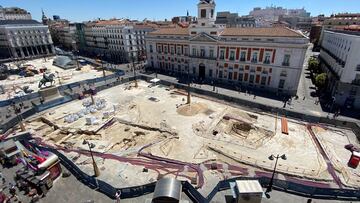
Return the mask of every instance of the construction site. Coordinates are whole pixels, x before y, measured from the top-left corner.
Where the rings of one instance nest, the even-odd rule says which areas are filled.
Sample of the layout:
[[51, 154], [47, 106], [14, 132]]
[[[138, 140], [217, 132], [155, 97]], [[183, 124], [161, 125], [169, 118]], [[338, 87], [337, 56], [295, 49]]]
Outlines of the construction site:
[[[15, 97], [20, 97], [30, 93], [39, 91], [40, 89], [38, 85], [40, 80], [43, 78], [43, 73], [49, 74], [54, 74], [54, 84], [52, 85], [58, 86], [93, 78], [101, 77], [103, 76], [103, 72], [96, 69], [93, 65], [89, 64], [82, 64], [78, 63], [78, 69], [64, 69], [54, 65], [53, 64], [55, 57], [49, 57], [47, 58], [36, 59], [25, 61], [17, 61], [5, 64], [8, 70], [7, 73], [0, 73], [4, 78], [0, 79], [0, 101], [5, 100], [11, 99]], [[106, 75], [111, 73], [106, 71]], [[49, 82], [47, 85], [50, 86]]]
[[241, 176], [261, 177], [271, 175], [275, 162], [268, 159], [270, 155], [286, 154], [287, 160], [280, 160], [277, 169], [277, 178], [312, 185], [335, 188], [360, 188], [360, 168], [352, 168], [347, 165], [352, 153], [345, 146], [351, 144], [359, 150], [360, 144], [352, 130], [291, 119], [279, 114], [271, 114], [259, 111], [250, 111], [241, 107], [201, 95], [190, 95], [185, 91], [169, 86], [165, 86], [139, 80], [136, 84], [128, 83], [110, 88], [83, 99], [74, 101], [49, 109], [26, 120], [25, 126], [42, 145], [54, 148], [63, 153], [84, 171], [93, 174], [93, 163], [85, 141], [94, 144], [92, 149], [100, 174], [99, 179], [106, 181], [115, 187], [125, 187], [141, 185], [153, 182], [165, 176], [188, 181], [206, 194], [220, 180]]

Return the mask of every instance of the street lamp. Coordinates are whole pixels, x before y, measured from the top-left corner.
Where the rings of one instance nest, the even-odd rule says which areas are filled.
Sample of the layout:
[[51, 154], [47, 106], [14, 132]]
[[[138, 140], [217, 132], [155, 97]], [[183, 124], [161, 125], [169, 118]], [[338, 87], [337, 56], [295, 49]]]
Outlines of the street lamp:
[[87, 144], [89, 148], [90, 153], [92, 158], [94, 171], [94, 176], [96, 177], [100, 176], [100, 172], [93, 156], [92, 149], [93, 148], [95, 148], [95, 144], [91, 143], [86, 140], [84, 140], [82, 144], [85, 145]]
[[20, 125], [21, 130], [22, 132], [26, 131], [23, 121], [23, 119], [21, 115], [20, 114], [23, 107], [23, 103], [22, 102], [18, 104], [20, 105], [18, 107], [15, 102], [12, 102], [11, 105], [12, 109], [13, 107], [14, 113], [15, 113]]
[[133, 53], [132, 51], [131, 56], [133, 69], [135, 84], [136, 89], [138, 86], [137, 80], [136, 77], [135, 62], [135, 58], [133, 54]]
[[273, 155], [269, 156], [269, 160], [273, 161], [275, 158], [275, 164], [272, 175], [270, 182], [266, 190], [265, 194], [267, 198], [271, 198], [270, 197], [269, 193], [272, 191], [273, 182], [276, 171], [277, 163], [278, 163], [278, 159], [280, 158], [284, 160], [288, 159], [287, 158], [285, 154], [281, 155], [281, 156], [279, 155], [275, 156]]
[[190, 80], [190, 70], [189, 66], [187, 66], [188, 72], [187, 70], [188, 74], [188, 79], [187, 77], [188, 83], [188, 91], [187, 100], [187, 104], [190, 104], [191, 102], [191, 94], [190, 91], [191, 87], [190, 83], [191, 85]]
[[81, 70], [79, 64], [78, 58], [79, 52], [77, 49], [75, 52], [75, 57], [77, 65], [77, 70]]
[[59, 86], [62, 86], [60, 75], [61, 74], [57, 71], [54, 72], [57, 74], [57, 75], [59, 83]]
[[102, 54], [101, 57], [101, 63], [103, 74], [104, 79], [106, 76], [104, 65], [104, 62], [102, 58], [104, 57], [104, 54]]
[[97, 59], [101, 61], [101, 68], [103, 73], [103, 77], [105, 80], [105, 85], [106, 83], [106, 74], [103, 61], [104, 54], [98, 54], [98, 58], [100, 59]]

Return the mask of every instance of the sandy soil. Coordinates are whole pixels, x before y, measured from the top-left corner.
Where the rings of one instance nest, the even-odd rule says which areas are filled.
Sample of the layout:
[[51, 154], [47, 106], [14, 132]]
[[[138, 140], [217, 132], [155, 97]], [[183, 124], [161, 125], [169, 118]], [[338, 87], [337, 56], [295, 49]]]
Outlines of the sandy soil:
[[[326, 170], [326, 164], [314, 142], [306, 129], [305, 124], [295, 120], [289, 120], [289, 136], [281, 133], [281, 117], [258, 112], [249, 112], [231, 106], [197, 97], [192, 97], [191, 109], [186, 103], [186, 95], [179, 94], [165, 86], [157, 86], [150, 89], [148, 83], [140, 80], [138, 88], [129, 88], [134, 84], [126, 84], [111, 88], [98, 93], [96, 97], [106, 99], [107, 107], [103, 110], [93, 114], [100, 122], [95, 126], [85, 125], [85, 118], [81, 118], [73, 124], [64, 123], [64, 116], [78, 111], [82, 108], [82, 101], [76, 101], [51, 109], [36, 117], [29, 123], [34, 132], [48, 143], [75, 148], [86, 149], [82, 142], [85, 138], [96, 144], [94, 151], [110, 153], [121, 157], [128, 158], [145, 159], [137, 156], [140, 149], [155, 156], [191, 163], [201, 164], [207, 161], [213, 160], [229, 163], [233, 165], [249, 166], [270, 171], [275, 163], [268, 160], [268, 156], [286, 153], [288, 160], [279, 162], [278, 169], [281, 173], [314, 179], [330, 181], [331, 177]], [[133, 164], [115, 161], [98, 159], [99, 168], [104, 167], [101, 178], [115, 183], [118, 179], [123, 186], [137, 185], [150, 182], [159, 175], [172, 175], [181, 178], [192, 177], [196, 174], [190, 172], [185, 168], [168, 170], [165, 166], [156, 170], [151, 170], [142, 173], [143, 167]], [[224, 171], [220, 173], [205, 172], [207, 180], [216, 181], [217, 179], [232, 176], [229, 172]], [[81, 167], [91, 172], [91, 163], [80, 161], [89, 159], [81, 155], [77, 163], [82, 163]], [[41, 116], [61, 128], [56, 131], [39, 119]], [[93, 133], [82, 132], [93, 128], [99, 129], [111, 120], [113, 124]], [[334, 153], [341, 157], [346, 156], [341, 154], [343, 146], [334, 145]], [[112, 110], [116, 106], [115, 113], [106, 119], [102, 118], [104, 112]], [[119, 171], [128, 177], [119, 176]], [[328, 141], [328, 136], [324, 137]], [[206, 172], [206, 167], [202, 166]]]

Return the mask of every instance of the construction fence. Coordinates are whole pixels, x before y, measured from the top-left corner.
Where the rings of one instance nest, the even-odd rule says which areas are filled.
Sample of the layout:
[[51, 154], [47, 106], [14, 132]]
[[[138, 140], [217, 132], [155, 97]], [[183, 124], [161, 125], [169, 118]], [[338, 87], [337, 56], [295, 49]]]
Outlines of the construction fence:
[[[75, 99], [79, 98], [79, 93], [84, 85], [93, 85], [96, 87], [96, 91], [101, 91], [133, 80], [133, 78], [124, 75], [122, 71], [115, 72], [115, 73], [105, 77], [90, 79], [82, 81], [64, 85], [58, 87], [59, 94], [64, 96], [49, 101], [41, 102], [43, 99], [39, 92], [29, 94], [21, 97], [10, 99], [11, 100], [0, 101], [0, 107], [4, 112], [8, 109], [13, 110], [11, 105], [21, 103], [31, 103], [31, 107], [22, 110], [19, 116], [25, 119], [37, 113], [53, 107], [59, 105], [69, 102]], [[19, 121], [19, 117], [14, 114], [13, 112], [13, 116], [9, 118], [5, 118], [5, 114], [0, 116], [4, 117], [0, 126], [0, 132], [4, 133], [11, 128], [16, 125]]]
[[[105, 182], [88, 175], [79, 169], [74, 163], [61, 153], [54, 149], [46, 148], [33, 144], [36, 147], [50, 151], [58, 156], [62, 165], [81, 182], [85, 185], [104, 194], [113, 199], [115, 199], [115, 194], [119, 189], [121, 192], [121, 199], [133, 198], [154, 192], [156, 183], [152, 183], [140, 186], [125, 188], [116, 188]], [[346, 200], [351, 201], [356, 200], [360, 200], [360, 190], [324, 188], [310, 186], [283, 180], [274, 180], [274, 189], [310, 198], [341, 200]], [[271, 178], [265, 177], [260, 177], [256, 178], [252, 177], [240, 177], [221, 181], [217, 185], [207, 197], [202, 196], [190, 183], [183, 181], [183, 191], [193, 202], [206, 203], [210, 202], [217, 193], [221, 191], [230, 189], [229, 183], [236, 180], [251, 179], [258, 179], [263, 187], [265, 187], [269, 184]], [[92, 83], [99, 84], [96, 90], [101, 90], [134, 80], [134, 77], [124, 77], [121, 81], [123, 74], [115, 74], [108, 76], [105, 78], [98, 78], [66, 85], [59, 87], [59, 92], [69, 91], [73, 88], [78, 87], [85, 83]], [[248, 106], [253, 105], [240, 99], [203, 90], [191, 87], [193, 92], [200, 94], [202, 94], [238, 104]], [[58, 105], [62, 102], [67, 102], [73, 100], [74, 98], [58, 101], [46, 103], [32, 108], [26, 112], [22, 112], [21, 115], [24, 118], [31, 116], [40, 111], [49, 108], [54, 105]], [[15, 98], [10, 101], [0, 102], [0, 107], [7, 106], [14, 102], [24, 101], [23, 99], [37, 98], [39, 94], [35, 93], [19, 98]], [[2, 128], [3, 132], [10, 128], [19, 122], [18, 118], [14, 117], [5, 123], [2, 123]], [[162, 85], [173, 85], [177, 88], [183, 89], [187, 89], [186, 85], [181, 85], [177, 83], [162, 81]], [[275, 110], [272, 107], [262, 106], [254, 102], [255, 108], [261, 108], [263, 107], [271, 112]], [[294, 117], [304, 119], [308, 116], [307, 115], [298, 113], [300, 115], [294, 114]], [[148, 80], [153, 79], [147, 76], [142, 75], [137, 77], [143, 79]], [[354, 125], [354, 123], [346, 122], [343, 126]], [[322, 119], [316, 118], [319, 122]]]

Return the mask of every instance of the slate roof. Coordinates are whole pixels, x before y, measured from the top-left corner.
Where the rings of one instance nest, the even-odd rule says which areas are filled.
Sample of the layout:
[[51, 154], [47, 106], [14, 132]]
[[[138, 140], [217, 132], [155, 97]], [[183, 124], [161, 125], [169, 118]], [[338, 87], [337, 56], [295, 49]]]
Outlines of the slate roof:
[[42, 25], [42, 24], [35, 20], [0, 20], [0, 25]]
[[[293, 30], [288, 28], [278, 27], [273, 27], [269, 28], [225, 28], [223, 32], [219, 35], [222, 36], [233, 36], [246, 37], [244, 36], [253, 37], [288, 37], [303, 38], [305, 37], [301, 34]], [[154, 31], [149, 33], [151, 35], [189, 35], [189, 29], [187, 28], [183, 28], [177, 27], [175, 28], [165, 28]]]

